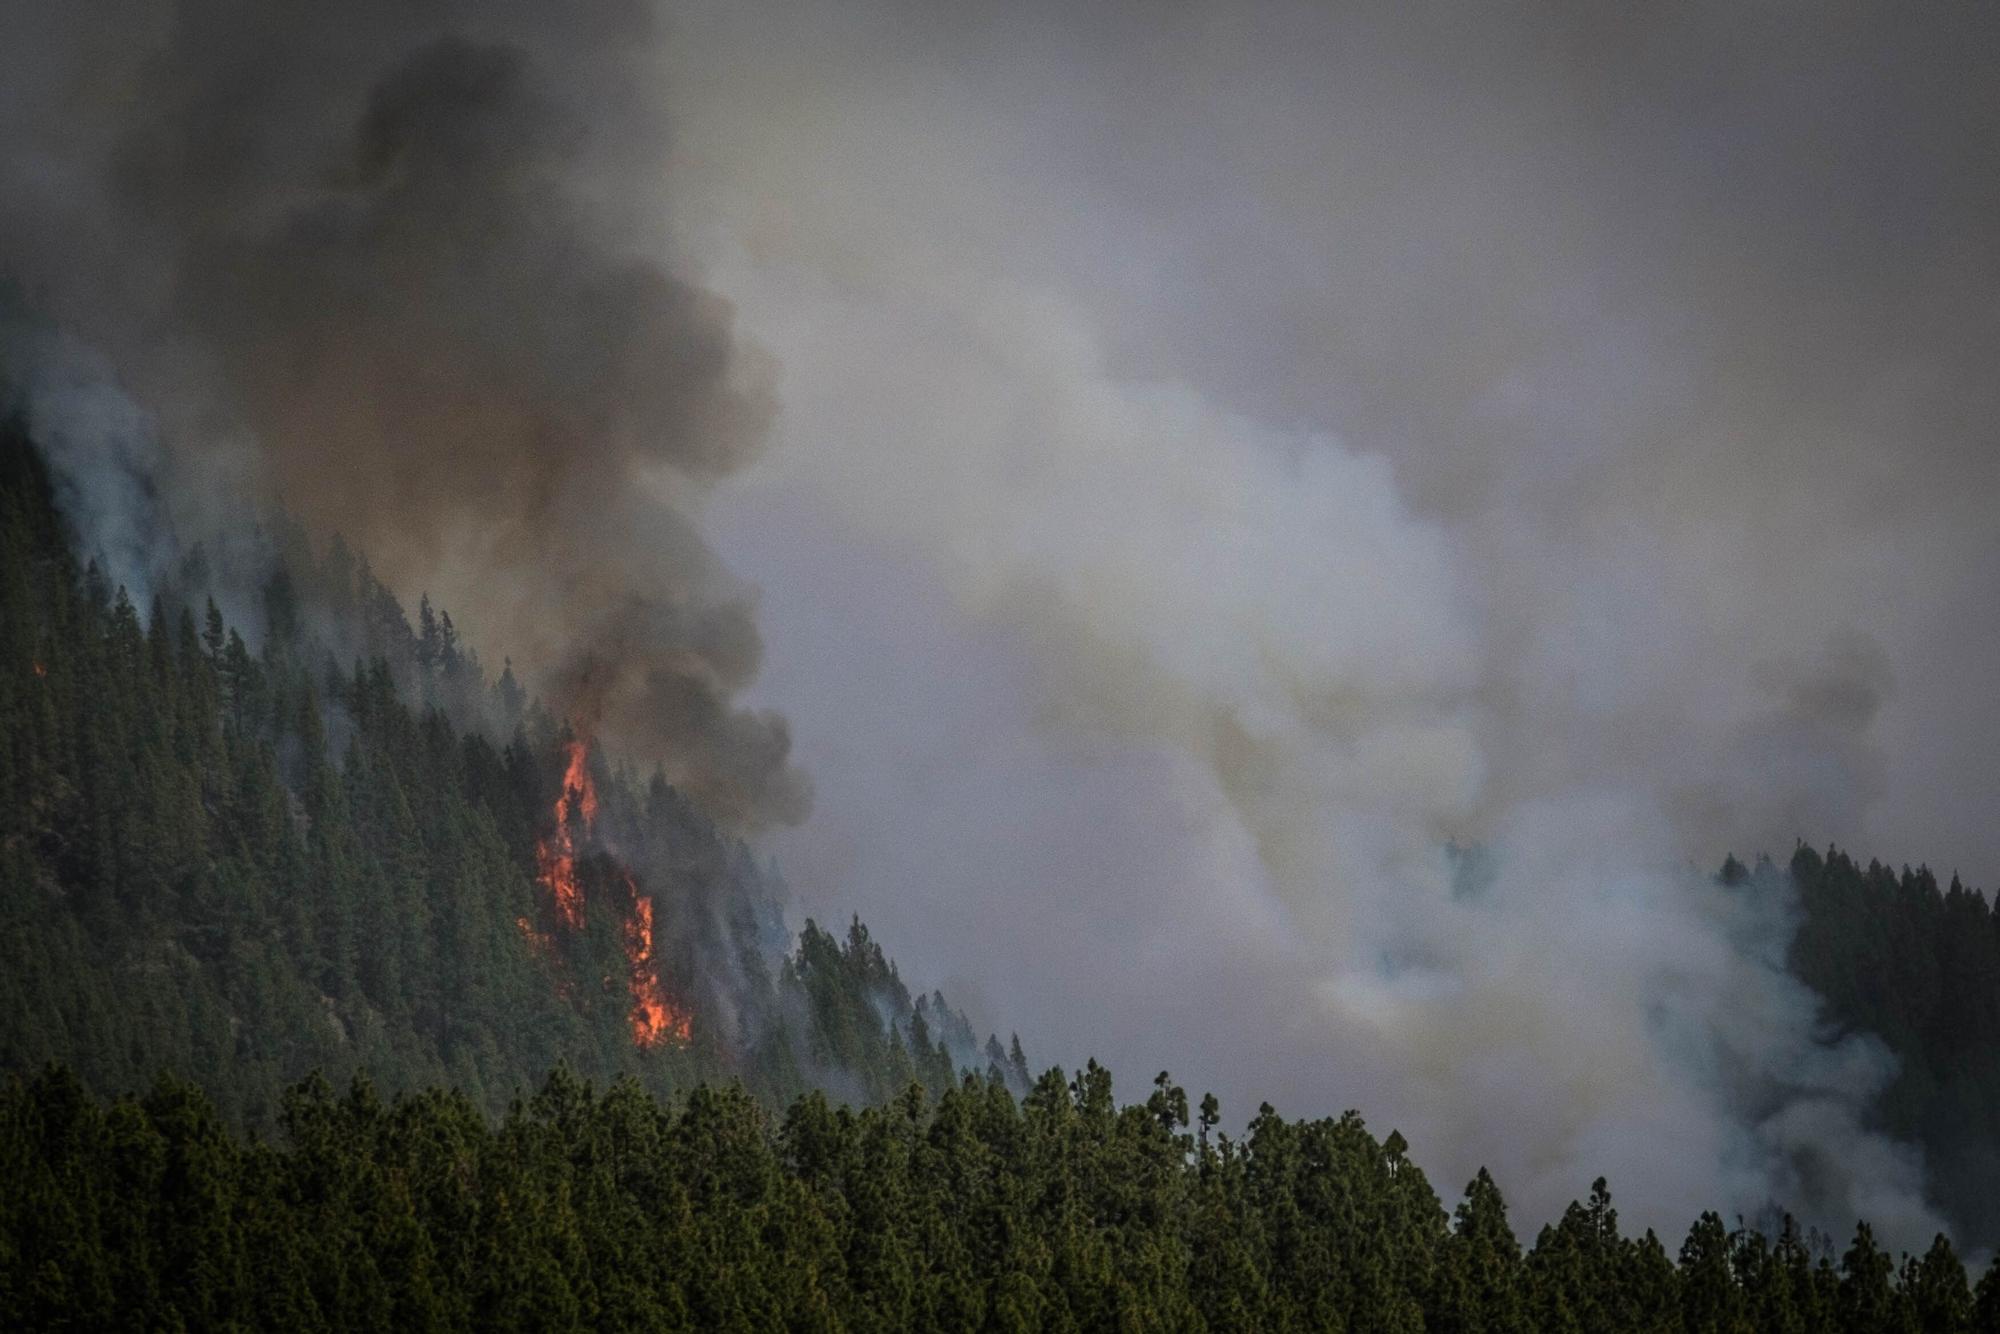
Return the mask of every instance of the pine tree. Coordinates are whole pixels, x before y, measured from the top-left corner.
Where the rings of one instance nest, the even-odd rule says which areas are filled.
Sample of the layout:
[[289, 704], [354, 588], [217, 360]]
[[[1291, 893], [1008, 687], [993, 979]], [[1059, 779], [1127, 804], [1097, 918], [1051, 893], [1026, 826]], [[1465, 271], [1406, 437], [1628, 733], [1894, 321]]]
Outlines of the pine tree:
[[1940, 1232], [1921, 1259], [1906, 1259], [1901, 1275], [1900, 1294], [1915, 1328], [1923, 1334], [1954, 1334], [1971, 1328], [1973, 1305], [1963, 1266], [1948, 1239]]
[[1523, 1298], [1520, 1247], [1509, 1225], [1501, 1191], [1483, 1167], [1469, 1184], [1455, 1214], [1451, 1240], [1443, 1249], [1443, 1260], [1432, 1304], [1432, 1329], [1458, 1334], [1525, 1334], [1531, 1327]]
[[1886, 1334], [1906, 1328], [1905, 1308], [1891, 1282], [1894, 1264], [1890, 1256], [1878, 1247], [1868, 1222], [1858, 1224], [1854, 1241], [1842, 1258], [1837, 1309], [1838, 1328], [1845, 1334]]

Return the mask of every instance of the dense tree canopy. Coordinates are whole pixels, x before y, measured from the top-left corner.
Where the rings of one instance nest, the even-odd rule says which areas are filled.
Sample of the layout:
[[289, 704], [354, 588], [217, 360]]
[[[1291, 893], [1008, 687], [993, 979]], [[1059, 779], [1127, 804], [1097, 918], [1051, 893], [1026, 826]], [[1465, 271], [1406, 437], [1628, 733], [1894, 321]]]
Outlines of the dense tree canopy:
[[494, 1123], [459, 1092], [432, 1090], [385, 1101], [364, 1078], [340, 1093], [316, 1077], [284, 1095], [276, 1144], [234, 1136], [199, 1090], [163, 1077], [145, 1097], [101, 1105], [65, 1070], [9, 1082], [0, 1104], [0, 1324], [12, 1328], [747, 1329], [1608, 1331], [2000, 1331], [2000, 1270], [1971, 1290], [1948, 1241], [1895, 1265], [1863, 1223], [1843, 1255], [1787, 1224], [1775, 1241], [1705, 1213], [1673, 1256], [1654, 1235], [1624, 1236], [1602, 1180], [1522, 1255], [1497, 1185], [1482, 1171], [1450, 1218], [1397, 1134], [1379, 1142], [1356, 1115], [1294, 1123], [1264, 1107], [1240, 1139], [1188, 1127], [1186, 1096], [1163, 1074], [1144, 1104], [1117, 1105], [1108, 1073], [1093, 1065], [1071, 1078], [1050, 1070], [1018, 1101], [1001, 1081], [971, 1075], [933, 1100], [921, 1085], [858, 1112], [809, 1092], [776, 1118], [738, 1084], [704, 1085], [664, 1103], [625, 1078], [602, 1093], [563, 1070]]

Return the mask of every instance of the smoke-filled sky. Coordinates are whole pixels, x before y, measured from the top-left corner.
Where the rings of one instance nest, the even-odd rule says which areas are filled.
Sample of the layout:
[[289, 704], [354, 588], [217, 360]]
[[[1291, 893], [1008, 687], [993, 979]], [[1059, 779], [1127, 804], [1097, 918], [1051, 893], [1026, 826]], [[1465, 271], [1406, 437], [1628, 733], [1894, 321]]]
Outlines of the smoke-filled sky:
[[[1264, 1098], [1294, 1116], [1357, 1108], [1405, 1132], [1446, 1196], [1486, 1162], [1531, 1228], [1605, 1172], [1629, 1220], [1677, 1229], [1698, 1210], [1789, 1203], [1842, 1228], [1865, 1212], [1906, 1242], [1931, 1226], [1910, 1152], [1858, 1129], [1887, 1057], [1816, 1040], [1813, 1001], [1782, 973], [1786, 906], [1716, 894], [1684, 871], [1805, 841], [2000, 881], [2000, 720], [1988, 683], [2000, 644], [2000, 124], [2000, 6], [1748, 3], [1670, 6], [847, 4], [368, 4], [293, 16], [210, 0], [98, 27], [8, 0], [7, 185], [24, 206], [0, 230], [18, 278], [153, 393], [183, 453], [236, 458], [313, 519], [348, 527], [407, 595], [438, 593], [489, 657], [514, 656], [768, 839], [809, 913], [864, 916], [904, 964], [1049, 1061], [1104, 1057], [1131, 1087], [1164, 1067], [1243, 1118]], [[1491, 880], [1454, 881], [1451, 840], [1493, 848]]]
[[[1861, 1194], [1906, 1190], [1911, 1177], [1841, 1123], [1877, 1074], [1811, 1046], [1811, 1003], [1772, 971], [1785, 924], [1726, 922], [1672, 879], [1674, 866], [1827, 842], [1992, 884], [2000, 872], [2000, 722], [1986, 681], [2000, 648], [2000, 98], [1988, 76], [2000, 35], [1992, 6], [1477, 7], [1382, 5], [839, 7], [686, 14], [666, 62], [676, 97], [676, 224], [781, 371], [774, 445], [722, 496], [714, 536], [731, 566], [760, 585], [769, 664], [755, 695], [792, 716], [819, 809], [778, 846], [810, 906], [864, 912], [920, 972], [942, 971], [993, 1020], [1022, 1025], [1047, 1056], [1107, 1055], [1131, 1079], [1168, 1066], [1245, 1114], [1263, 1097], [1296, 1114], [1353, 1106], [1410, 1134], [1448, 1191], [1487, 1160], [1534, 1219], [1575, 1194], [1600, 1165], [1643, 1221], [1798, 1188], [1775, 1163], [1800, 1136], [1845, 1144]], [[1451, 898], [1439, 844], [1453, 838], [1499, 845], [1500, 881], [1477, 905]], [[1797, 1086], [1783, 1095], [1730, 1088], [1734, 1060]]]

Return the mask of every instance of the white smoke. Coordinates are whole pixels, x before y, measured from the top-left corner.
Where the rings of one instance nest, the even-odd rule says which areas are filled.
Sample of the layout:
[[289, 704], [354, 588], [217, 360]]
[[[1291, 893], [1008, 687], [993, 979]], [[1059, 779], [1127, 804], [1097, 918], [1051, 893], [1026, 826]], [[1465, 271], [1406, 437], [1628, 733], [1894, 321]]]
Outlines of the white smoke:
[[75, 338], [27, 316], [0, 299], [0, 411], [19, 411], [48, 462], [59, 508], [86, 544], [81, 557], [96, 561], [111, 589], [122, 587], [143, 616], [151, 602], [155, 584], [177, 553], [168, 520], [154, 490], [164, 459], [155, 423], [120, 387], [108, 363]]
[[[1054, 294], [906, 258], [894, 274], [866, 284], [740, 260], [717, 277], [786, 368], [781, 446], [747, 484], [741, 507], [832, 511], [847, 531], [944, 580], [961, 615], [992, 624], [1025, 660], [1036, 722], [1062, 745], [1139, 755], [1138, 799], [1212, 806], [1187, 845], [1204, 859], [1205, 887], [1135, 876], [1119, 895], [1151, 895], [1170, 918], [1177, 894], [1210, 895], [1251, 919], [1220, 982], [1199, 980], [1206, 940], [1157, 926], [1105, 966], [1153, 1003], [1192, 981], [1239, 1027], [1279, 1028], [1291, 1062], [1315, 1073], [1283, 1082], [1322, 1113], [1335, 1098], [1403, 1129], [1444, 1184], [1491, 1166], [1531, 1220], [1550, 1216], [1597, 1174], [1608, 1173], [1633, 1219], [1674, 1230], [1707, 1207], [1755, 1217], [1782, 1206], [1835, 1230], [1865, 1212], [1887, 1235], [1914, 1242], [1934, 1231], [1915, 1154], [1866, 1133], [1861, 1113], [1894, 1068], [1872, 1043], [1820, 1041], [1813, 997], [1784, 971], [1792, 904], [1770, 887], [1754, 894], [1713, 884], [1680, 861], [1660, 796], [1642, 789], [1559, 788], [1490, 816], [1481, 729], [1489, 667], [1465, 559], [1437, 526], [1412, 516], [1389, 464], [1320, 434], [1280, 430], [1219, 408], [1186, 384], [1125, 382], [1108, 370], [1084, 313]], [[975, 815], [1025, 841], [1061, 824], [1027, 797], [980, 788]], [[1471, 889], [1455, 872], [1447, 841], [1475, 830], [1492, 843], [1492, 874]], [[1156, 1051], [1214, 1073], [1220, 1033], [1187, 1044], [1178, 1018]], [[906, 796], [928, 820], [960, 799], [934, 778]], [[1005, 911], [1037, 912], [1036, 891], [1023, 885], [980, 924]], [[1075, 1027], [1109, 1029], [1112, 1048], [1133, 1039], [1098, 1010]], [[1181, 977], [1149, 978], [1147, 950], [1165, 950]], [[974, 744], [950, 762], [1015, 764]], [[749, 537], [736, 559], [757, 568]]]
[[[1445, 1192], [1489, 1163], [1531, 1227], [1607, 1173], [1627, 1219], [1677, 1233], [1698, 1210], [1787, 1206], [1838, 1234], [1864, 1211], [1908, 1244], [1929, 1240], [1914, 1156], [1865, 1132], [1863, 1110], [1894, 1069], [1878, 1046], [1820, 1040], [1814, 1002], [1782, 969], [1793, 909], [1782, 886], [1727, 891], [1705, 880], [1726, 851], [1787, 853], [1795, 837], [1971, 862], [1992, 850], [1975, 673], [2000, 546], [1989, 522], [1992, 310], [1955, 296], [1989, 269], [1967, 109], [1987, 101], [1960, 22], [1850, 10], [1880, 61], [1807, 39], [1790, 16], [1717, 8], [1601, 19], [1507, 6], [1474, 14], [1254, 0], [1177, 17], [1143, 6], [938, 11], [881, 0], [751, 21], [690, 4], [665, 63], [681, 128], [675, 222], [783, 370], [775, 448], [721, 500], [717, 544], [764, 592], [769, 700], [788, 709], [825, 799], [813, 824], [778, 843], [806, 897], [860, 907], [927, 974], [951, 967], [1042, 1052], [1215, 1087], [1235, 1115], [1265, 1097], [1293, 1115], [1356, 1107], [1405, 1131]], [[1928, 231], [1889, 243], [1908, 210], [1868, 184], [1887, 178], [1923, 202]], [[1491, 848], [1491, 877], [1469, 886], [1444, 850], [1452, 840]], [[1832, 133], [1842, 155], [1800, 152]]]

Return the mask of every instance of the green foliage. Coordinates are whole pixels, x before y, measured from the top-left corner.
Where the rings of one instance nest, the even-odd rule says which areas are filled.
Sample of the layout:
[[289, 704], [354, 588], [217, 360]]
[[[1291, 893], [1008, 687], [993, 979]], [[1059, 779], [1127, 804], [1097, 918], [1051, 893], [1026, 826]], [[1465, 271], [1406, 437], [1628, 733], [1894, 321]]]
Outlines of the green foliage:
[[2000, 1238], [2000, 917], [1980, 894], [1954, 878], [1943, 889], [1926, 866], [1894, 872], [1872, 860], [1864, 867], [1835, 848], [1821, 855], [1802, 845], [1788, 864], [1802, 918], [1788, 959], [1793, 972], [1824, 999], [1824, 1017], [1831, 1031], [1872, 1033], [1895, 1054], [1898, 1072], [1873, 1109], [1877, 1130], [1923, 1148], [1927, 1174], [1926, 1191], [1961, 1237]]
[[364, 1077], [340, 1091], [316, 1076], [284, 1093], [275, 1144], [232, 1134], [200, 1091], [170, 1078], [106, 1107], [59, 1067], [0, 1089], [0, 1328], [599, 1329], [1661, 1330], [1964, 1331], [1990, 1328], [1991, 1274], [1975, 1308], [1959, 1261], [1943, 1241], [1895, 1271], [1864, 1225], [1842, 1264], [1833, 1300], [1817, 1306], [1773, 1282], [1804, 1257], [1789, 1226], [1776, 1244], [1705, 1214], [1689, 1233], [1678, 1271], [1654, 1236], [1623, 1237], [1602, 1180], [1522, 1257], [1495, 1183], [1482, 1171], [1450, 1220], [1395, 1133], [1378, 1143], [1355, 1116], [1291, 1123], [1264, 1108], [1242, 1141], [1187, 1135], [1183, 1093], [1163, 1074], [1145, 1105], [1116, 1105], [1107, 1072], [1092, 1065], [1072, 1079], [1052, 1070], [1019, 1102], [1002, 1083], [969, 1074], [934, 1100], [920, 1085], [858, 1112], [808, 1092], [776, 1119], [741, 1084], [703, 1085], [663, 1102], [626, 1077], [603, 1092], [561, 1068], [495, 1121], [459, 1092], [427, 1091], [384, 1100]]

